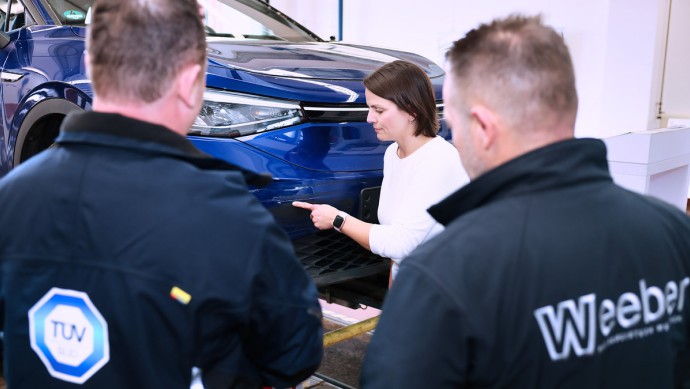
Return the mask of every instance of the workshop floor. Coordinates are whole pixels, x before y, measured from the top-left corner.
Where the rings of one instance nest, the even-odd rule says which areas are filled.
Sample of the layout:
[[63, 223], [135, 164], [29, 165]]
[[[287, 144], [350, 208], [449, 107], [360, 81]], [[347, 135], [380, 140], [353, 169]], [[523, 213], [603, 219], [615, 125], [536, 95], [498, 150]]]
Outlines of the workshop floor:
[[[324, 350], [324, 358], [318, 370], [318, 373], [344, 385], [337, 385], [343, 387], [348, 387], [359, 388], [359, 377], [365, 351], [371, 337], [371, 333], [365, 333], [333, 345]], [[324, 320], [324, 331], [326, 332], [334, 330], [344, 325], [328, 320]]]

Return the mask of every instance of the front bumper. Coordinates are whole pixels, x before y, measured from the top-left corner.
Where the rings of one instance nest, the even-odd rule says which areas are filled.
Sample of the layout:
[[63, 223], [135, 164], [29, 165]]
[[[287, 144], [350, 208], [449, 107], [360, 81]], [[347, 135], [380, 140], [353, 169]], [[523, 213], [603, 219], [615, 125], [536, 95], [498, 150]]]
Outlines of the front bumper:
[[[382, 169], [345, 172], [333, 172], [319, 171], [302, 167], [246, 144], [235, 140], [197, 137], [189, 137], [196, 146], [210, 154], [246, 168], [259, 172], [268, 172], [274, 176], [274, 182], [262, 189], [250, 188], [250, 192], [271, 212], [275, 219], [285, 230], [293, 241], [297, 256], [324, 296], [329, 296], [341, 284], [371, 276], [386, 279], [390, 268], [390, 261], [368, 251], [346, 236], [332, 230], [320, 231], [313, 226], [308, 211], [292, 206], [292, 201], [302, 201], [321, 204], [329, 204], [365, 221], [376, 222], [378, 199], [377, 189], [382, 183]], [[363, 299], [347, 297], [348, 304]], [[366, 305], [379, 305], [377, 298]], [[388, 283], [382, 282], [383, 292]], [[377, 293], [382, 294], [380, 286]]]

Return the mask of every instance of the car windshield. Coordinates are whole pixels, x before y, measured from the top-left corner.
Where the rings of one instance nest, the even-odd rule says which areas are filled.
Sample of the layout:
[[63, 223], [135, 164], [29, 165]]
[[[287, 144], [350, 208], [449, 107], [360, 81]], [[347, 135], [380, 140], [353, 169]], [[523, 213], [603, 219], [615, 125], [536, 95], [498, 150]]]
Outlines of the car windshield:
[[[306, 29], [290, 18], [276, 10], [260, 0], [199, 0], [204, 10], [204, 20], [208, 37], [220, 37], [241, 40], [255, 39], [266, 40], [281, 40], [295, 42], [322, 41], [319, 37]], [[54, 12], [60, 24], [81, 25], [88, 25], [90, 18], [90, 13], [94, 0], [46, 0]]]
[[81, 25], [85, 25], [90, 15], [90, 10], [95, 0], [46, 0], [54, 12], [60, 24]]
[[205, 19], [208, 36], [219, 36], [240, 39], [253, 39], [284, 40], [293, 42], [316, 41], [322, 40], [290, 18], [272, 8], [262, 1], [254, 0], [199, 0], [205, 10]]

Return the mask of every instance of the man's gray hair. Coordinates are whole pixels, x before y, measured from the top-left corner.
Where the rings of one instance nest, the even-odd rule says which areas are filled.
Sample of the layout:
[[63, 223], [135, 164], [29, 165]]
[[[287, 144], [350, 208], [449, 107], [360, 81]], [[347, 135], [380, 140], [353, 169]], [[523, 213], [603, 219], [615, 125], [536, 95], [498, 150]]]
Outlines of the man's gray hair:
[[516, 129], [537, 129], [548, 123], [562, 123], [574, 127], [578, 103], [573, 65], [568, 49], [561, 35], [542, 23], [541, 17], [514, 16], [484, 24], [466, 34], [464, 38], [456, 41], [446, 55], [450, 66], [451, 80], [454, 84], [456, 109], [462, 114], [468, 114], [470, 100], [487, 105], [497, 112], [508, 125]]
[[87, 41], [87, 48], [90, 58], [90, 75], [96, 96], [111, 100], [120, 101], [150, 103], [160, 98], [170, 86], [171, 82], [182, 66], [199, 63], [205, 70], [206, 54], [206, 45], [204, 28], [199, 15], [197, 0], [97, 0], [94, 5]]

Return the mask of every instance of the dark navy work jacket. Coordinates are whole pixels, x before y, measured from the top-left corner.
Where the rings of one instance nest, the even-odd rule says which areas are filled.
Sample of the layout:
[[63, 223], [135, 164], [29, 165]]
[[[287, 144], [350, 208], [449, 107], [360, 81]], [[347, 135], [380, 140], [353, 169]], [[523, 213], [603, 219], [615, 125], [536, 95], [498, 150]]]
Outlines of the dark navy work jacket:
[[690, 386], [690, 217], [666, 203], [615, 186], [608, 171], [605, 145], [595, 139], [573, 139], [549, 145], [521, 156], [482, 175], [428, 211], [447, 228], [443, 232], [406, 258], [383, 306], [383, 314], [367, 352], [362, 375], [363, 389], [395, 388], [669, 388]]
[[10, 388], [94, 388], [189, 388], [193, 366], [201, 369], [207, 387], [288, 387], [308, 377], [319, 365], [322, 354], [322, 325], [315, 286], [298, 262], [287, 235], [247, 189], [242, 171], [201, 152], [184, 138], [163, 127], [113, 114], [88, 112], [67, 116], [55, 146], [19, 166], [0, 181], [0, 324], [4, 332], [5, 375]]

